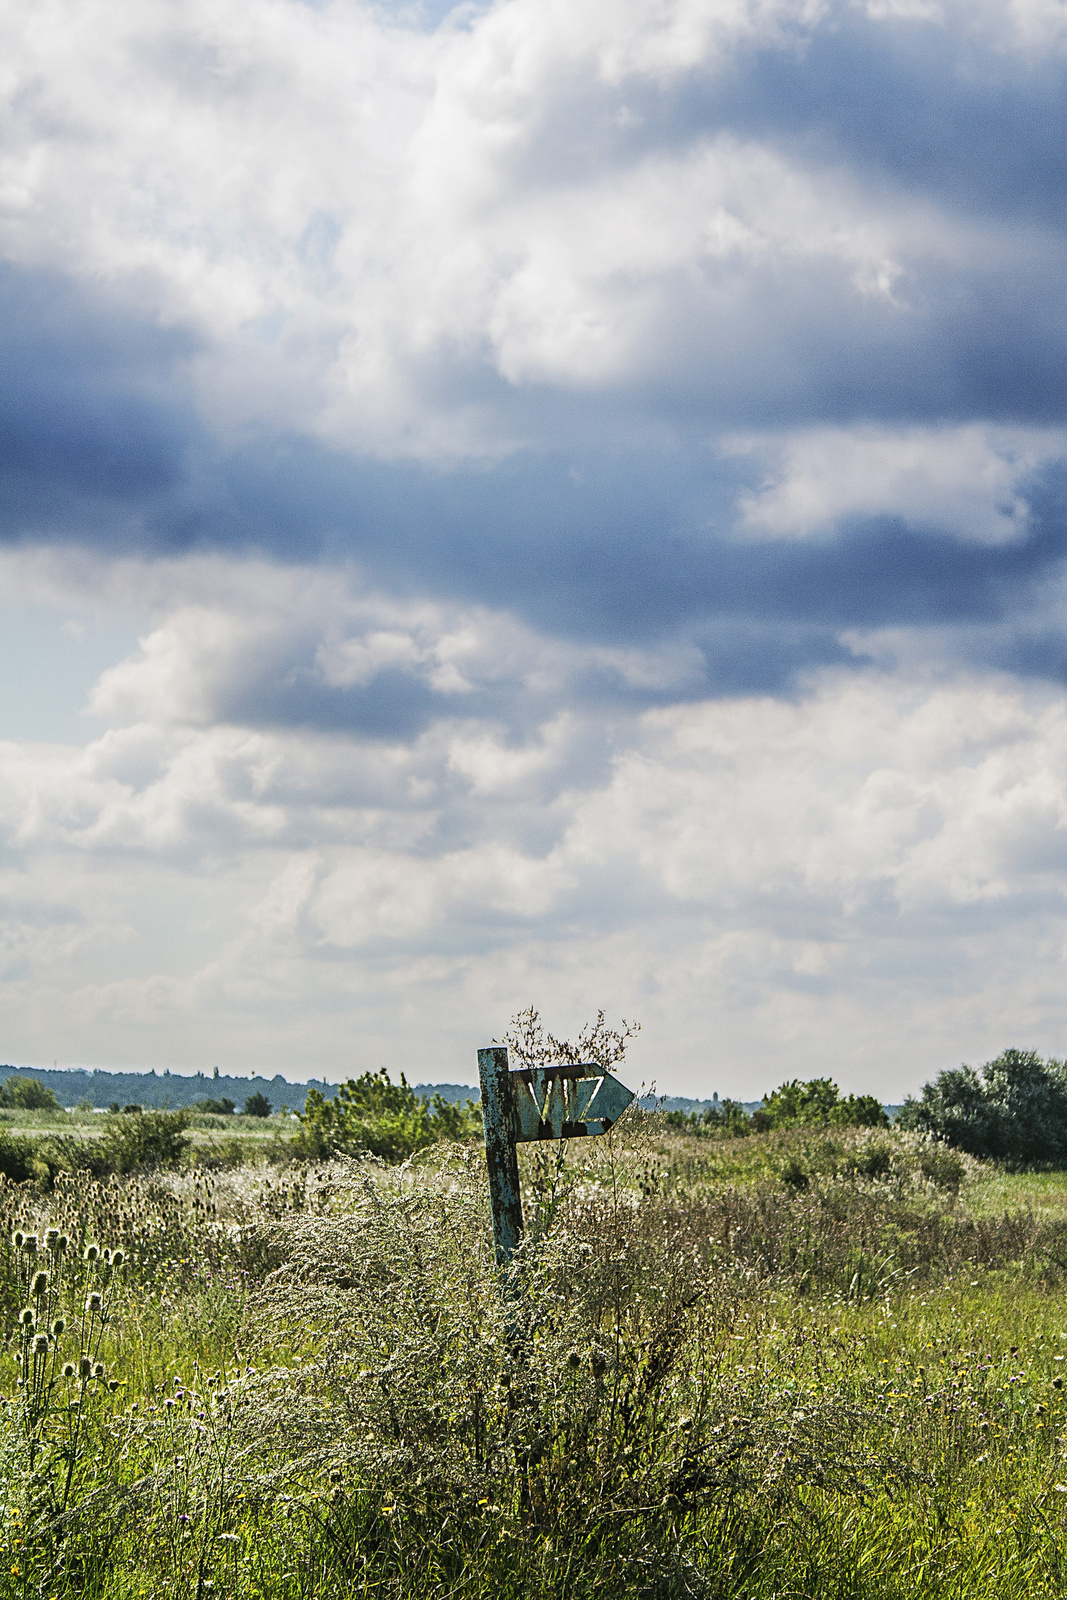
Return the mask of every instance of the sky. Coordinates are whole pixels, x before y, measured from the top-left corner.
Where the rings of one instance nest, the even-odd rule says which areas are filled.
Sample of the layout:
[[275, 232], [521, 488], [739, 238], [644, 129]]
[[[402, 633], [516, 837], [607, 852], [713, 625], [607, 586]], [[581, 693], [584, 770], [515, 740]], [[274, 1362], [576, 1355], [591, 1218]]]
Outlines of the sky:
[[415, 1081], [476, 1081], [476, 1052], [531, 1003], [563, 1035], [598, 1013], [642, 1023], [623, 1076], [673, 1094], [757, 1096], [787, 1078], [821, 1076], [895, 1102], [949, 1065], [988, 1060], [1009, 1045], [1067, 1056], [1067, 12], [1060, 0], [538, 0], [373, 5], [354, 0], [35, 0], [0, 15], [0, 1053], [10, 1063], [345, 1077], [383, 1064]]

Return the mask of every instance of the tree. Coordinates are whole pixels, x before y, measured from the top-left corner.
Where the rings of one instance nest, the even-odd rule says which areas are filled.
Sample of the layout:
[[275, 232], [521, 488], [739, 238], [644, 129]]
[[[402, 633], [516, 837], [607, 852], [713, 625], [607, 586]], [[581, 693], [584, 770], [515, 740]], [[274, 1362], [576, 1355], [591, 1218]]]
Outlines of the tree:
[[54, 1091], [45, 1087], [37, 1078], [15, 1075], [6, 1080], [0, 1087], [0, 1107], [7, 1109], [58, 1111], [62, 1109]]
[[244, 1115], [259, 1118], [265, 1118], [270, 1116], [272, 1109], [272, 1105], [268, 1098], [260, 1092], [255, 1092], [246, 1099], [244, 1107]]
[[1051, 1059], [1045, 1061], [1035, 1052], [1010, 1048], [978, 1070], [966, 1064], [941, 1072], [935, 1080], [923, 1087], [919, 1101], [907, 1098], [899, 1118], [901, 1127], [919, 1130], [979, 1158], [997, 1159], [1020, 1166], [1038, 1163], [1067, 1164], [1067, 1064]]

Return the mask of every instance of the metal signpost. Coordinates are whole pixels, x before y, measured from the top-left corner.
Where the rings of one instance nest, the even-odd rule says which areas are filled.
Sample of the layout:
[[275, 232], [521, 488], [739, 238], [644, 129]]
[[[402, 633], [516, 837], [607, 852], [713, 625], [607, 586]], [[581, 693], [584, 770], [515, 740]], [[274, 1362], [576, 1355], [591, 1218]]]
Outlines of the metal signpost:
[[507, 1047], [494, 1046], [478, 1050], [481, 1096], [495, 1248], [498, 1265], [508, 1265], [521, 1237], [523, 1226], [516, 1148], [518, 1143], [606, 1134], [635, 1096], [606, 1070], [594, 1065], [564, 1065], [510, 1071]]

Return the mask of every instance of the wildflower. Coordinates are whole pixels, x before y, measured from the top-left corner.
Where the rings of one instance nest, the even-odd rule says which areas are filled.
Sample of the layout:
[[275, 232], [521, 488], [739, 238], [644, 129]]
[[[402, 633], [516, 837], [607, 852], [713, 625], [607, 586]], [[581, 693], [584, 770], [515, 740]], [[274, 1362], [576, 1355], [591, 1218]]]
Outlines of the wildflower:
[[58, 1337], [62, 1336], [66, 1329], [66, 1320], [62, 1317], [57, 1317], [52, 1322], [50, 1331], [54, 1337]]
[[90, 1313], [96, 1313], [102, 1311], [102, 1295], [98, 1292], [91, 1292], [86, 1302], [86, 1311]]
[[33, 1278], [31, 1286], [31, 1294], [36, 1298], [44, 1296], [47, 1292], [49, 1283], [49, 1274], [45, 1271], [39, 1271]]
[[25, 1328], [32, 1328], [36, 1322], [36, 1313], [33, 1307], [25, 1307], [20, 1311], [19, 1318], [20, 1325]]
[[100, 1254], [99, 1246], [91, 1244], [86, 1246], [83, 1254], [85, 1261], [92, 1263], [98, 1261]]

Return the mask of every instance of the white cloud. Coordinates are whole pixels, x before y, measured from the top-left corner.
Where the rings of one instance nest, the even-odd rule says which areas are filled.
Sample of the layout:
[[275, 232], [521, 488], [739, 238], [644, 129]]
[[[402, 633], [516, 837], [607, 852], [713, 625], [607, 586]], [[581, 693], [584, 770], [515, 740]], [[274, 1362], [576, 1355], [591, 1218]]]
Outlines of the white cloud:
[[741, 528], [759, 537], [801, 538], [832, 531], [836, 523], [847, 517], [893, 516], [943, 529], [973, 543], [1003, 543], [1025, 534], [1029, 512], [1027, 482], [1044, 464], [1064, 458], [1067, 435], [1062, 429], [1006, 428], [977, 423], [959, 427], [823, 428], [798, 431], [778, 438], [736, 436], [724, 442], [725, 453], [743, 457], [750, 455], [769, 464], [763, 484], [740, 497]]

